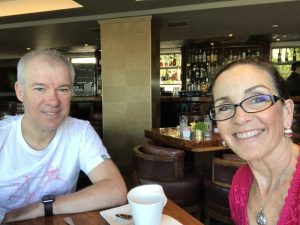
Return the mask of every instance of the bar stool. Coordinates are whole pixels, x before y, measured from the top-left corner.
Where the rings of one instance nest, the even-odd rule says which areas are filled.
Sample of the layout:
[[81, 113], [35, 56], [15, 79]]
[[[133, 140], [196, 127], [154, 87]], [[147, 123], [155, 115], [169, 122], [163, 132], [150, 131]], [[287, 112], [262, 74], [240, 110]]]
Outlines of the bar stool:
[[156, 183], [162, 185], [167, 197], [190, 213], [195, 214], [195, 216], [200, 218], [202, 188], [202, 178], [194, 175], [184, 170], [184, 151], [172, 148], [167, 148], [156, 145], [151, 141], [147, 141], [142, 145], [136, 146], [133, 150], [133, 183], [136, 187], [138, 185]]

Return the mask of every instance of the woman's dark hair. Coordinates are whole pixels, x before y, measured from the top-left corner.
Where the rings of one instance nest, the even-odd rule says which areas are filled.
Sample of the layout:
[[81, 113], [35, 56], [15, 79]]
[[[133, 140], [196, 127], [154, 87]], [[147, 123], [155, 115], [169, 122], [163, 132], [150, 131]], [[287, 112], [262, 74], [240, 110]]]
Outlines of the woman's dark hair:
[[[215, 77], [214, 82], [215, 84], [215, 82], [220, 75], [224, 72], [236, 66], [241, 65], [252, 65], [257, 67], [267, 72], [271, 77], [274, 83], [276, 89], [280, 97], [287, 99], [289, 98], [289, 94], [286, 82], [275, 67], [269, 62], [259, 60], [251, 58], [248, 58], [244, 59], [233, 61], [224, 66], [217, 74]], [[214, 89], [214, 84], [213, 87]]]

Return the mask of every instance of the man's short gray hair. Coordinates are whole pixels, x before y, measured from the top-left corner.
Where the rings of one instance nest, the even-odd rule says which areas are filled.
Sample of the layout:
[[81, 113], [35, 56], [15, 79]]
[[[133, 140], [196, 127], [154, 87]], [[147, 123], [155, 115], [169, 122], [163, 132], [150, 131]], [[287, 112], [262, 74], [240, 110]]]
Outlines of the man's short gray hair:
[[66, 65], [69, 71], [72, 84], [74, 83], [75, 75], [74, 67], [73, 66], [69, 59], [63, 55], [58, 51], [53, 49], [43, 49], [41, 50], [37, 50], [27, 53], [22, 57], [20, 59], [17, 66], [17, 80], [21, 86], [25, 84], [27, 67], [29, 62], [33, 59], [40, 56], [45, 56], [51, 58], [49, 59], [54, 59], [59, 61]]

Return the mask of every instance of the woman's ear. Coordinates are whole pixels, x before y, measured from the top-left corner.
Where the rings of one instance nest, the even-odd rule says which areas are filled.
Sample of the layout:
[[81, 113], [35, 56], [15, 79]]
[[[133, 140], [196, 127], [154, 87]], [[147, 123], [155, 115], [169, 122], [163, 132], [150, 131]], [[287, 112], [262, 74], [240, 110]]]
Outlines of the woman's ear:
[[283, 115], [284, 123], [284, 127], [287, 128], [289, 127], [290, 128], [292, 127], [293, 119], [294, 108], [294, 104], [293, 100], [289, 99], [285, 100], [285, 103], [283, 109]]
[[15, 81], [15, 87], [14, 85], [16, 95], [19, 101], [23, 102], [23, 86], [19, 84], [18, 80], [16, 83]]

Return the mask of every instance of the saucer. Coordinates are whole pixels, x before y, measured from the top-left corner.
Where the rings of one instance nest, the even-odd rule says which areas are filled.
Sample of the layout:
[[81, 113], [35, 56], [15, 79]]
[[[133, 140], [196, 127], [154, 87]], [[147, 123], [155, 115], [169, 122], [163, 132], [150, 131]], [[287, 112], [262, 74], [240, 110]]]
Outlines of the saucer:
[[[115, 215], [118, 214], [130, 214], [131, 216], [131, 210], [129, 204], [127, 204], [122, 206], [109, 209], [108, 210], [100, 211], [100, 215], [111, 225], [134, 225], [134, 223], [132, 219], [129, 220], [120, 218]], [[172, 217], [168, 215], [163, 214], [162, 217], [161, 225], [182, 225], [181, 223]]]

